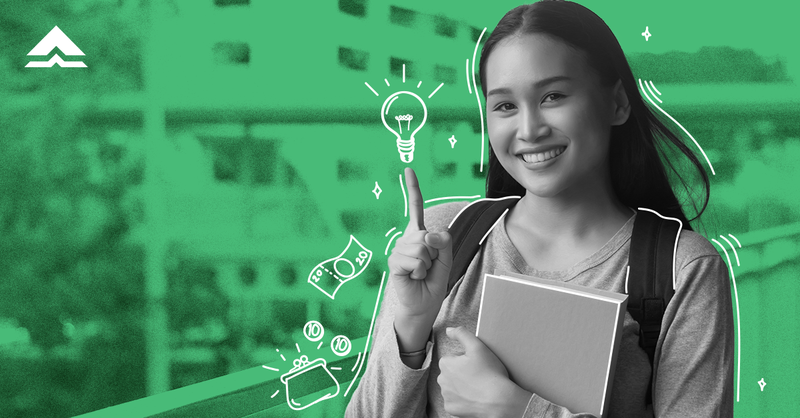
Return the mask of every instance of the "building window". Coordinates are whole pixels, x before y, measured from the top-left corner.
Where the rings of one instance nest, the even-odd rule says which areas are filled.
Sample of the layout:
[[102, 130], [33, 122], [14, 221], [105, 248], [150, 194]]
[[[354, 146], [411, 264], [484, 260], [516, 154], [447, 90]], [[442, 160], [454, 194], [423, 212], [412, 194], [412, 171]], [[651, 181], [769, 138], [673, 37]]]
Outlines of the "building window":
[[458, 25], [456, 21], [447, 17], [439, 15], [434, 17], [435, 29], [435, 34], [443, 36], [453, 38], [457, 37], [457, 29]]
[[480, 37], [482, 44], [486, 41], [490, 34], [490, 30], [489, 32], [487, 28], [487, 31], [481, 39], [480, 36], [484, 29], [480, 29], [475, 27], [471, 27], [470, 30], [472, 41], [473, 42], [477, 42]]
[[220, 64], [248, 64], [250, 56], [250, 49], [248, 44], [243, 42], [219, 42], [214, 45], [212, 50], [214, 61]]
[[246, 286], [250, 286], [254, 285], [257, 279], [257, 272], [254, 266], [248, 264], [240, 267], [239, 270], [239, 277], [242, 284]]
[[281, 283], [287, 286], [292, 286], [297, 282], [297, 278], [298, 274], [296, 270], [292, 264], [287, 263], [282, 265], [278, 276]]
[[361, 17], [366, 17], [366, 0], [339, 0], [338, 2], [339, 10], [344, 13], [354, 16]]
[[215, 178], [219, 181], [226, 182], [236, 182], [239, 178], [241, 174], [243, 162], [243, 154], [239, 143], [235, 141], [216, 141], [213, 145], [213, 169]]
[[448, 84], [455, 83], [457, 78], [457, 70], [452, 67], [440, 65], [436, 65], [434, 69], [434, 78], [438, 81], [448, 83]]
[[252, 183], [260, 185], [268, 185], [273, 183], [278, 164], [280, 160], [277, 150], [276, 142], [272, 140], [255, 140], [251, 148], [252, 178]]
[[368, 174], [366, 168], [359, 164], [351, 161], [343, 160], [337, 160], [337, 177], [339, 181], [364, 180], [368, 178]]
[[472, 173], [474, 178], [485, 178], [485, 174], [480, 170], [481, 166], [479, 163], [474, 163], [472, 167]]
[[369, 56], [369, 52], [339, 46], [338, 55], [339, 64], [347, 68], [359, 71], [366, 71], [368, 67]]
[[450, 163], [445, 163], [437, 165], [435, 169], [438, 177], [454, 177], [456, 173], [457, 169], [457, 164], [454, 162], [448, 162]]
[[340, 219], [345, 230], [349, 232], [354, 233], [360, 232], [364, 230], [371, 225], [367, 225], [368, 221], [367, 217], [363, 213], [355, 211], [344, 211], [340, 213]]
[[395, 6], [390, 6], [390, 22], [397, 25], [408, 27], [414, 26], [416, 20], [417, 14], [415, 11]]
[[365, 284], [369, 287], [373, 288], [377, 286], [381, 283], [381, 279], [382, 275], [380, 270], [375, 267], [375, 263], [371, 263], [365, 270], [364, 274], [362, 275], [365, 279]]
[[215, 179], [222, 182], [233, 182], [245, 185], [271, 185], [275, 180], [278, 168], [282, 161], [279, 154], [276, 141], [245, 138], [220, 138], [209, 142], [213, 155], [213, 170]]
[[394, 57], [390, 57], [390, 73], [392, 76], [400, 78], [403, 77], [403, 65], [405, 65], [405, 75], [406, 79], [417, 77], [416, 73], [416, 69], [412, 61], [402, 59]]
[[293, 187], [299, 179], [298, 178], [298, 174], [295, 168], [290, 164], [285, 162], [283, 166], [283, 170], [285, 173], [285, 186], [289, 187]]
[[[281, 300], [276, 298], [269, 302], [271, 307], [270, 311], [275, 325], [270, 327], [277, 332], [272, 335], [291, 335], [298, 330], [303, 328], [307, 320], [306, 315], [308, 302], [304, 300]], [[283, 340], [281, 343], [285, 343]]]
[[214, 0], [214, 5], [220, 7], [239, 5], [248, 5], [250, 4], [250, 0]]

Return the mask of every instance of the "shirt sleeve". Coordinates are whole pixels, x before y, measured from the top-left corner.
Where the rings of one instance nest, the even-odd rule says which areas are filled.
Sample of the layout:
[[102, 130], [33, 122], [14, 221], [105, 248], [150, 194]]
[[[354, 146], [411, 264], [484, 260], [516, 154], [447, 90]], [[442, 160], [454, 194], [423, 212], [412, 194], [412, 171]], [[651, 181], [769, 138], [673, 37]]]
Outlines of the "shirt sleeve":
[[345, 418], [376, 417], [425, 418], [427, 405], [427, 383], [429, 375], [433, 344], [429, 341], [426, 348], [426, 357], [420, 369], [411, 369], [400, 360], [399, 347], [394, 329], [394, 309], [397, 303], [393, 283], [389, 279], [374, 329], [372, 346], [368, 356], [366, 371], [347, 406]]
[[700, 256], [687, 263], [678, 273], [676, 293], [666, 309], [654, 360], [654, 389], [653, 406], [656, 417], [733, 417], [733, 381], [734, 335], [731, 292], [728, 270], [721, 257], [711, 248], [713, 254]]
[[567, 408], [554, 404], [535, 394], [533, 394], [524, 413], [522, 418], [597, 418], [592, 414], [585, 413], [573, 414]]

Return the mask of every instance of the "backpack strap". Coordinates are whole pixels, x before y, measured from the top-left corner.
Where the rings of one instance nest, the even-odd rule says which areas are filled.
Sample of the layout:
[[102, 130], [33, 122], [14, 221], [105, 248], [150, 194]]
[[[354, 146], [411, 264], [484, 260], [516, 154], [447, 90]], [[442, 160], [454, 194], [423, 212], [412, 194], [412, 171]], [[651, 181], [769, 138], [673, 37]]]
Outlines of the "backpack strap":
[[447, 290], [448, 295], [455, 284], [466, 272], [469, 265], [481, 246], [485, 237], [507, 210], [517, 203], [519, 196], [510, 196], [505, 198], [493, 199], [482, 199], [471, 203], [459, 212], [450, 224], [448, 231], [451, 235], [453, 248], [453, 262], [450, 273]]
[[[634, 224], [630, 248], [628, 277], [633, 279], [629, 281], [626, 277], [626, 290], [629, 295], [627, 310], [639, 324], [639, 344], [647, 354], [652, 368], [655, 350], [661, 329], [661, 322], [667, 305], [674, 294], [675, 278], [675, 253], [680, 232], [683, 226], [681, 220], [661, 216], [657, 212], [644, 208], [639, 208]], [[647, 392], [647, 404], [652, 404], [652, 377]]]

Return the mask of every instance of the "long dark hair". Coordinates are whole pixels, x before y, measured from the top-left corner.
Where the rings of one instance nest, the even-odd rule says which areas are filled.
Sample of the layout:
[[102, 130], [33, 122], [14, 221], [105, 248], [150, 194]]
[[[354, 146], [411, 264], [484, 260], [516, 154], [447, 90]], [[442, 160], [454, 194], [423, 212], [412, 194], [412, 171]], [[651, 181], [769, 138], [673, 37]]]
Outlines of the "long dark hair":
[[[520, 6], [508, 12], [500, 21], [483, 46], [479, 67], [479, 71], [483, 94], [486, 99], [486, 62], [498, 42], [513, 34], [542, 34], [554, 37], [584, 53], [589, 65], [599, 76], [603, 84], [612, 86], [620, 79], [631, 107], [630, 115], [624, 124], [612, 127], [610, 146], [610, 176], [616, 196], [625, 206], [650, 208], [664, 215], [679, 218], [687, 229], [691, 229], [681, 205], [670, 184], [666, 167], [687, 193], [687, 199], [697, 213], [693, 220], [698, 218], [706, 208], [710, 194], [709, 177], [698, 159], [676, 134], [669, 129], [644, 102], [626, 58], [614, 34], [601, 18], [585, 7], [569, 1], [543, 0], [532, 4]], [[502, 166], [490, 146], [489, 165], [486, 183], [486, 197], [498, 197], [525, 194], [525, 190]], [[700, 210], [693, 197], [693, 190], [666, 154], [675, 150], [686, 156], [699, 173], [705, 193]]]

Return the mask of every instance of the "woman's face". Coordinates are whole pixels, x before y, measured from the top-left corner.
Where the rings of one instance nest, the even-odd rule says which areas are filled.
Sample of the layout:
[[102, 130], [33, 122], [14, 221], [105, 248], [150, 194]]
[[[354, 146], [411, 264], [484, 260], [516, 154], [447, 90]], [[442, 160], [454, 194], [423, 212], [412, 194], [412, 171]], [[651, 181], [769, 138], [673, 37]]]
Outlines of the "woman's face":
[[490, 142], [497, 158], [509, 174], [531, 193], [541, 197], [553, 197], [576, 193], [596, 187], [609, 178], [608, 155], [611, 125], [627, 121], [627, 113], [621, 119], [615, 99], [621, 86], [608, 87], [602, 86], [598, 77], [588, 65], [583, 55], [562, 42], [544, 35], [527, 34], [508, 37], [496, 45], [486, 64], [487, 118]]

